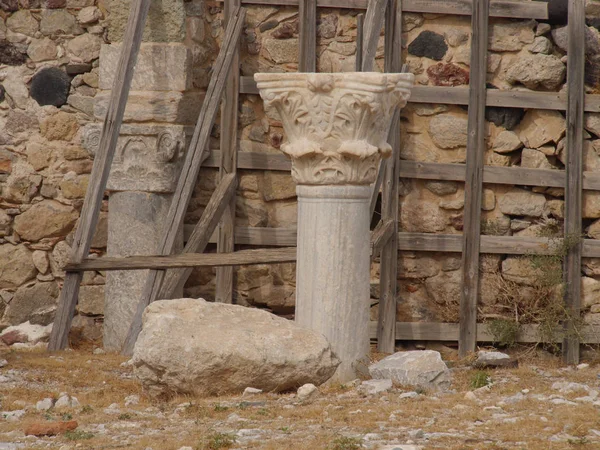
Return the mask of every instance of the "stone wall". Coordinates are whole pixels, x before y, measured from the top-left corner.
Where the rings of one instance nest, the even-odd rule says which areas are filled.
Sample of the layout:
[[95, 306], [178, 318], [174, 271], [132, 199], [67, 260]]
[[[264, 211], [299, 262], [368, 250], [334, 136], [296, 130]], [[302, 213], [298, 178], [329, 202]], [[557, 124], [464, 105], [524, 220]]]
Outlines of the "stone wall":
[[[50, 323], [63, 274], [60, 267], [68, 257], [70, 238], [78, 217], [120, 47], [129, 5], [129, 1], [59, 0], [0, 0], [0, 129], [0, 175], [3, 187], [0, 208], [0, 283], [2, 326], [29, 320]], [[127, 210], [133, 198], [146, 198], [154, 210], [141, 212], [134, 208], [126, 223], [112, 222], [114, 230], [151, 224], [145, 236], [156, 236], [161, 222], [147, 218], [163, 215], [224, 34], [221, 4], [199, 1], [165, 0], [152, 6], [128, 105], [111, 181], [92, 252], [102, 254], [106, 247], [108, 223], [105, 211]], [[566, 30], [560, 20], [544, 23], [528, 20], [491, 19], [487, 82], [498, 89], [564, 91], [566, 71]], [[565, 170], [565, 120], [563, 112], [488, 107], [485, 158], [488, 165]], [[421, 86], [459, 86], [469, 84], [470, 19], [466, 17], [404, 13], [403, 44], [406, 60]], [[460, 292], [460, 254], [400, 253], [398, 321], [457, 321]], [[564, 208], [563, 190], [486, 184], [482, 209], [483, 234], [533, 236], [560, 234]], [[450, 163], [465, 163], [467, 110], [459, 106], [411, 104], [402, 111], [402, 160]], [[297, 71], [298, 39], [297, 8], [249, 7], [242, 39], [241, 74], [247, 76], [259, 72]], [[296, 188], [287, 172], [241, 170], [236, 200], [237, 225], [272, 228], [296, 226]], [[464, 183], [402, 179], [400, 221], [402, 231], [461, 234]], [[512, 314], [503, 308], [511, 295], [534, 301], [539, 277], [529, 260], [511, 256], [483, 255], [482, 260], [482, 313], [490, 317]], [[235, 302], [263, 307], [285, 316], [294, 312], [295, 264], [247, 266], [235, 270]], [[318, 71], [354, 71], [357, 10], [321, 9], [318, 15]], [[240, 96], [239, 151], [277, 154], [284, 134], [279, 118], [264, 109], [258, 95]], [[104, 273], [86, 273], [76, 324], [100, 322], [104, 311]], [[588, 1], [586, 80], [589, 92], [597, 92], [600, 76], [599, 1]], [[600, 322], [600, 265], [597, 260], [584, 260], [583, 290], [588, 320]], [[185, 221], [191, 225], [199, 219], [217, 182], [217, 169], [202, 169]], [[600, 170], [600, 114], [587, 114], [584, 170]], [[214, 270], [196, 268], [185, 287], [186, 295], [214, 298]], [[600, 238], [600, 194], [586, 193], [583, 222], [588, 238]], [[376, 260], [372, 267], [372, 319], [377, 316], [379, 266]], [[110, 253], [128, 254], [126, 233]], [[217, 121], [211, 137], [211, 149], [218, 149], [221, 130]], [[377, 53], [376, 70], [383, 70], [383, 35]], [[118, 298], [120, 287], [130, 282], [122, 278], [108, 296]]]

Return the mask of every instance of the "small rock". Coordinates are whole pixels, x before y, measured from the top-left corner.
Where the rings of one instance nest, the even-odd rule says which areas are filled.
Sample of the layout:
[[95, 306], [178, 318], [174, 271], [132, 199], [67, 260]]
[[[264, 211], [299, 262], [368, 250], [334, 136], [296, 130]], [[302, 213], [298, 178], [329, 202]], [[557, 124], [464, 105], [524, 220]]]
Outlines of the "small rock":
[[578, 365], [575, 367], [579, 370], [584, 370], [589, 368], [590, 366], [590, 365], [586, 363], [582, 363]]
[[474, 364], [476, 367], [481, 368], [509, 367], [518, 367], [518, 361], [513, 359], [508, 355], [504, 353], [492, 351], [492, 352], [483, 351], [479, 351], [477, 359]]
[[446, 53], [448, 48], [443, 36], [434, 32], [428, 30], [420, 33], [408, 46], [408, 53], [414, 56], [425, 57], [438, 61], [442, 60]]
[[414, 391], [409, 391], [411, 392], [407, 392], [400, 394], [399, 399], [415, 398], [418, 397], [419, 394], [418, 393]]
[[93, 354], [96, 355], [101, 355], [106, 353], [103, 349], [98, 347], [93, 350]]
[[126, 407], [128, 406], [135, 405], [139, 404], [140, 398], [138, 395], [132, 395], [125, 397], [124, 402], [124, 403]]
[[0, 362], [0, 368], [5, 367], [8, 363], [9, 362], [5, 359], [1, 359]]
[[121, 413], [121, 409], [120, 411], [119, 406], [117, 403], [113, 403], [103, 410], [104, 413], [107, 414], [113, 415], [117, 415]]
[[477, 399], [477, 397], [471, 390], [464, 395], [464, 399], [467, 400], [472, 401], [476, 401]]
[[63, 422], [40, 422], [29, 425], [24, 431], [25, 435], [27, 436], [31, 435], [36, 436], [54, 436], [69, 431], [75, 430], [78, 426], [77, 421], [73, 421]]
[[80, 406], [80, 404], [77, 398], [69, 396], [69, 395], [64, 394], [60, 396], [55, 405], [55, 409], [71, 408], [75, 408]]
[[30, 91], [31, 97], [35, 99], [40, 106], [51, 105], [59, 107], [67, 103], [67, 97], [70, 89], [71, 79], [65, 72], [57, 68], [46, 68], [41, 70], [33, 76]]
[[308, 383], [300, 387], [297, 392], [297, 396], [300, 401], [308, 401], [313, 399], [318, 396], [319, 392], [317, 388], [314, 384]]
[[363, 381], [358, 389], [362, 393], [370, 395], [374, 395], [379, 393], [388, 391], [392, 388], [393, 384], [391, 379], [384, 379], [380, 380], [371, 380]]
[[264, 392], [260, 389], [257, 389], [252, 387], [248, 387], [244, 389], [244, 391], [242, 397], [247, 397], [263, 393]]
[[41, 400], [36, 403], [36, 410], [41, 411], [46, 411], [52, 408], [54, 402], [52, 398], [46, 398], [42, 400]]

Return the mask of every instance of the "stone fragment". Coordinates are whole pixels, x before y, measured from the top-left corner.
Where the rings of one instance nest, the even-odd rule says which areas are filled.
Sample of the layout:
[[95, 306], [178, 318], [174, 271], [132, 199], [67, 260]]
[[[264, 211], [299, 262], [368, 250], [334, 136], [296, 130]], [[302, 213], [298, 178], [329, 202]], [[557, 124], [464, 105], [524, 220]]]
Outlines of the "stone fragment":
[[14, 223], [14, 229], [22, 238], [31, 241], [37, 241], [45, 237], [62, 236], [69, 232], [73, 227], [78, 217], [78, 213], [71, 207], [52, 200], [45, 200], [35, 204], [22, 214], [16, 217]]
[[[189, 48], [182, 44], [142, 43], [137, 60], [131, 87], [132, 90], [153, 91], [185, 91], [191, 88], [192, 78], [192, 54]], [[102, 45], [100, 53], [100, 61], [98, 79], [99, 88], [105, 90], [112, 90], [115, 74], [114, 68], [118, 64], [122, 48], [121, 44]]]
[[40, 31], [46, 36], [64, 34], [75, 34], [79, 29], [76, 23], [75, 17], [64, 9], [55, 10], [45, 9], [41, 11]]
[[529, 48], [530, 53], [534, 53], [551, 54], [553, 49], [552, 44], [548, 38], [541, 36], [537, 36], [534, 41]]
[[[67, 47], [68, 54], [73, 61], [88, 63], [98, 58], [100, 54], [100, 49], [103, 41], [100, 37], [87, 33], [86, 33], [76, 37], [68, 42]], [[116, 66], [112, 66], [114, 70]]]
[[458, 183], [451, 181], [428, 181], [425, 183], [425, 187], [434, 194], [442, 196], [456, 193], [458, 190]]
[[583, 218], [587, 218], [596, 219], [600, 218], [600, 192], [587, 191], [583, 193], [583, 201], [582, 210]]
[[584, 120], [585, 120], [584, 125], [586, 130], [598, 137], [600, 137], [600, 113], [585, 113]]
[[52, 323], [46, 326], [34, 325], [28, 321], [15, 326], [10, 326], [4, 329], [0, 334], [0, 341], [4, 342], [7, 345], [11, 345], [14, 343], [28, 343], [35, 344], [49, 338], [52, 328]]
[[49, 269], [49, 262], [48, 255], [45, 251], [35, 250], [32, 255], [32, 259], [35, 266], [38, 271], [43, 274], [47, 273]]
[[537, 54], [525, 55], [515, 61], [508, 69], [506, 73], [506, 81], [512, 84], [519, 83], [530, 89], [535, 90], [541, 88], [549, 90], [555, 90], [559, 88], [565, 79], [566, 68], [559, 58], [553, 55], [547, 55], [539, 53]]
[[272, 61], [278, 64], [290, 63], [294, 63], [298, 62], [298, 41], [297, 37], [292, 39], [283, 40], [273, 39], [265, 39], [263, 43], [264, 48], [268, 53]]
[[85, 196], [88, 185], [89, 179], [89, 175], [78, 175], [74, 172], [70, 171], [63, 178], [59, 185], [60, 190], [63, 196], [68, 199], [73, 199], [82, 198]]
[[434, 143], [439, 147], [443, 149], [450, 149], [460, 147], [465, 147], [467, 143], [467, 118], [450, 114], [440, 114], [431, 119], [429, 126], [429, 133]]
[[317, 28], [317, 36], [321, 37], [325, 39], [331, 39], [335, 37], [337, 32], [338, 20], [338, 16], [335, 14], [329, 14], [321, 19], [318, 23]]
[[469, 38], [469, 34], [467, 31], [457, 28], [450, 28], [443, 33], [447, 42], [451, 47], [457, 47], [467, 42]]
[[[56, 282], [43, 282], [41, 283], [33, 283], [20, 287], [16, 292], [13, 299], [7, 307], [3, 317], [3, 321], [11, 325], [17, 325], [23, 323], [28, 320], [39, 312], [55, 305], [59, 292]], [[50, 322], [38, 324], [47, 326]]]
[[79, 128], [77, 120], [75, 116], [62, 111], [58, 111], [60, 112], [48, 117], [40, 123], [40, 132], [47, 140], [61, 140], [68, 141], [72, 140]]
[[5, 200], [21, 203], [29, 203], [36, 194], [41, 181], [41, 176], [33, 173], [31, 167], [23, 163], [17, 163], [13, 168], [10, 175], [5, 182], [2, 191], [2, 195]]
[[6, 22], [8, 29], [16, 33], [20, 33], [29, 36], [34, 36], [38, 30], [39, 26], [38, 22], [33, 16], [29, 10], [19, 10], [9, 16]]
[[318, 388], [312, 383], [307, 383], [298, 388], [297, 392], [297, 396], [298, 400], [305, 403], [311, 401], [318, 396], [319, 392]]
[[30, 250], [23, 245], [1, 244], [0, 247], [0, 288], [15, 288], [34, 278], [36, 274], [36, 270], [32, 258]]
[[542, 23], [538, 23], [536, 30], [536, 36], [542, 36], [546, 34], [552, 30], [552, 26], [550, 24], [541, 22]]
[[589, 277], [581, 277], [581, 286], [582, 306], [587, 309], [593, 305], [600, 304], [600, 282], [596, 279]]
[[433, 233], [443, 231], [446, 227], [447, 221], [445, 216], [438, 206], [429, 201], [422, 199], [417, 191], [413, 191], [403, 199], [402, 206], [400, 213], [400, 223], [403, 231]]
[[69, 75], [74, 76], [79, 74], [83, 74], [91, 71], [92, 69], [92, 64], [86, 63], [70, 63], [65, 66], [66, 73]]
[[[586, 56], [589, 57], [600, 53], [600, 44], [597, 32], [591, 27], [585, 27], [585, 48]], [[553, 29], [551, 33], [554, 42], [563, 52], [568, 53], [568, 26], [563, 27], [558, 27]]]
[[41, 6], [45, 8], [52, 9], [65, 8], [68, 1], [64, 0], [41, 0], [42, 5]]
[[2, 70], [2, 74], [5, 78], [2, 82], [3, 86], [6, 91], [6, 96], [10, 98], [18, 108], [26, 109], [29, 101], [29, 91], [24, 80], [28, 73], [27, 67], [9, 67]]
[[54, 408], [57, 410], [73, 408], [76, 408], [80, 406], [80, 403], [76, 397], [70, 396], [66, 394], [62, 394], [58, 399], [54, 405]]
[[434, 86], [450, 86], [469, 85], [469, 72], [454, 64], [439, 63], [431, 66], [427, 70], [428, 77]]
[[54, 402], [52, 398], [46, 398], [42, 400], [41, 400], [36, 403], [36, 410], [41, 411], [46, 411], [52, 408], [54, 404]]
[[256, 395], [263, 393], [264, 392], [260, 389], [258, 389], [251, 387], [246, 387], [243, 392], [242, 397], [248, 397]]
[[64, 421], [54, 422], [36, 422], [27, 426], [24, 430], [24, 434], [27, 436], [54, 436], [62, 434], [68, 431], [75, 430], [78, 426], [77, 421], [73, 420], [72, 421], [62, 422]]
[[495, 351], [479, 351], [477, 354], [477, 358], [475, 362], [474, 361], [474, 366], [480, 368], [489, 368], [508, 367], [513, 368], [518, 366], [518, 361], [512, 358], [508, 355], [504, 353]]
[[96, 22], [102, 18], [102, 14], [98, 7], [94, 6], [89, 6], [81, 9], [77, 16], [77, 20], [82, 24], [91, 24]]
[[434, 32], [428, 30], [420, 33], [408, 46], [408, 53], [414, 56], [421, 57], [426, 57], [438, 61], [442, 60], [446, 53], [448, 48], [443, 36]]
[[293, 24], [288, 22], [284, 22], [281, 26], [277, 28], [273, 31], [272, 36], [276, 39], [289, 39], [293, 37], [296, 32], [296, 28]]
[[499, 127], [503, 127], [507, 130], [513, 130], [521, 121], [525, 113], [523, 109], [518, 108], [498, 107], [486, 107], [485, 119]]
[[498, 52], [511, 51], [519, 51], [527, 44], [533, 43], [535, 35], [534, 31], [536, 24], [535, 20], [527, 21], [516, 21], [496, 20], [491, 25], [489, 37], [489, 50]]
[[17, 11], [19, 7], [18, 0], [0, 0], [0, 9], [6, 12], [12, 12]]
[[51, 105], [59, 107], [63, 105], [67, 102], [67, 97], [69, 93], [71, 80], [67, 74], [61, 70], [55, 67], [42, 69], [33, 76], [30, 91], [32, 97], [42, 106], [47, 105]]
[[492, 148], [495, 152], [500, 153], [509, 153], [519, 149], [524, 146], [516, 133], [511, 131], [505, 130], [499, 133], [494, 140]]
[[520, 139], [527, 148], [536, 149], [550, 142], [558, 143], [566, 131], [566, 122], [564, 116], [557, 111], [543, 110], [529, 110], [521, 122], [517, 131]]
[[490, 189], [484, 189], [483, 191], [482, 204], [482, 210], [487, 211], [491, 211], [495, 209], [496, 203], [496, 197], [494, 191]]
[[548, 169], [554, 169], [555, 167], [551, 164], [543, 153], [539, 151], [532, 149], [526, 149], [528, 148], [522, 150], [521, 157], [521, 167], [529, 168]]
[[541, 217], [544, 211], [546, 200], [544, 195], [531, 192], [523, 189], [515, 188], [500, 196], [499, 201], [498, 200], [500, 211], [504, 214], [509, 215], [520, 216]]
[[530, 259], [519, 257], [507, 257], [502, 263], [502, 275], [506, 280], [514, 282], [521, 285], [531, 286], [536, 285], [541, 273], [539, 268], [534, 267], [534, 266]]
[[413, 386], [423, 389], [447, 389], [450, 385], [451, 375], [439, 352], [431, 350], [425, 350], [421, 351], [416, 351], [398, 352], [381, 360], [378, 362], [369, 366], [369, 373], [375, 379], [390, 379], [395, 383], [402, 385]]
[[598, 220], [596, 221], [595, 221], [586, 229], [586, 233], [590, 238], [595, 239], [600, 239], [600, 221]]
[[288, 173], [269, 171], [265, 171], [261, 190], [264, 198], [267, 201], [291, 199], [296, 197], [296, 184]]
[[362, 382], [358, 389], [358, 391], [364, 394], [369, 395], [374, 395], [391, 390], [393, 386], [392, 379], [382, 379], [380, 380], [367, 380]]
[[90, 286], [81, 286], [80, 289], [79, 299], [77, 308], [79, 313], [90, 316], [100, 316], [104, 314], [104, 308], [105, 290], [104, 285], [94, 285]]
[[[181, 0], [163, 0], [159, 2], [151, 2], [142, 38], [144, 42], [182, 42], [185, 37], [185, 23], [186, 19], [185, 4], [190, 2], [185, 2]], [[110, 24], [108, 38], [110, 42], [122, 42], [124, 36], [129, 14], [131, 4], [131, 0], [111, 0], [108, 2], [110, 14]], [[218, 28], [222, 28], [220, 24]]]
[[29, 46], [27, 52], [28, 55], [32, 61], [37, 62], [45, 61], [54, 59], [57, 54], [57, 48], [53, 41], [46, 37], [41, 39], [34, 39]]
[[23, 50], [16, 45], [7, 41], [3, 40], [0, 43], [0, 64], [5, 64], [11, 66], [19, 66], [26, 63], [27, 56]]
[[[333, 375], [339, 363], [323, 336], [310, 330], [297, 327], [293, 323], [263, 311], [232, 305], [205, 302], [201, 299], [179, 299], [153, 302], [145, 311], [143, 327], [135, 347], [133, 356], [134, 372], [151, 394], [166, 394], [177, 392], [198, 395], [212, 395], [241, 392], [249, 385], [265, 391], [283, 391], [306, 383], [321, 384]], [[225, 328], [230, 331], [225, 335], [218, 331]], [[228, 355], [225, 359], [218, 355]]]

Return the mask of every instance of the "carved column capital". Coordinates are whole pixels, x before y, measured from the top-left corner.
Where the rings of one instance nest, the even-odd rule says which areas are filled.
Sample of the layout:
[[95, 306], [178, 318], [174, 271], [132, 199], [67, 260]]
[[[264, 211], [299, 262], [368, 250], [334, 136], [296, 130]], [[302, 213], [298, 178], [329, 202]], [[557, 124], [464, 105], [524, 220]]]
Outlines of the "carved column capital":
[[414, 78], [411, 74], [353, 73], [259, 73], [254, 76], [266, 108], [274, 108], [280, 116], [288, 141], [281, 146], [281, 150], [292, 158], [292, 176], [298, 184], [322, 185], [329, 184], [369, 184], [375, 181], [379, 159], [391, 155], [391, 149], [387, 141], [390, 124], [396, 107], [404, 107], [409, 97]]

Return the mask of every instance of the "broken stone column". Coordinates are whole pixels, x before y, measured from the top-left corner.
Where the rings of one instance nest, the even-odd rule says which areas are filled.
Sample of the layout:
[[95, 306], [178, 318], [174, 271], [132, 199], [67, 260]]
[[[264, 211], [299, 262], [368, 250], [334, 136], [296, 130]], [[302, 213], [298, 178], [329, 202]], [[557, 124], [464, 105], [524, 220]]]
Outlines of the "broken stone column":
[[[163, 226], [188, 144], [202, 103], [203, 93], [192, 88], [192, 51], [182, 43], [143, 42], [141, 46], [114, 158], [107, 186], [109, 193], [108, 234], [107, 255], [112, 256], [123, 256], [156, 254]], [[127, 334], [144, 286], [148, 271], [109, 271], [106, 277], [104, 314], [104, 347], [109, 350], [120, 351]], [[95, 98], [94, 113], [99, 120], [105, 116], [122, 45], [117, 43], [103, 46], [100, 53], [99, 86], [101, 90]], [[97, 123], [85, 126], [83, 140], [86, 147], [93, 152], [99, 141], [101, 125]]]
[[413, 74], [347, 73], [325, 74], [303, 73], [269, 74], [255, 74], [259, 90], [267, 108], [274, 108], [281, 118], [288, 141], [280, 147], [292, 160], [292, 176], [297, 183], [298, 213], [296, 321], [299, 325], [321, 332], [330, 342], [341, 363], [333, 379], [342, 383], [355, 379], [359, 374], [368, 373], [370, 264], [369, 209], [371, 190], [370, 184], [375, 181], [380, 158], [392, 154], [387, 139], [394, 110], [405, 105], [413, 82]]

